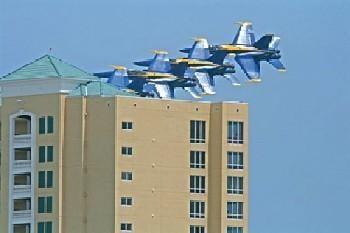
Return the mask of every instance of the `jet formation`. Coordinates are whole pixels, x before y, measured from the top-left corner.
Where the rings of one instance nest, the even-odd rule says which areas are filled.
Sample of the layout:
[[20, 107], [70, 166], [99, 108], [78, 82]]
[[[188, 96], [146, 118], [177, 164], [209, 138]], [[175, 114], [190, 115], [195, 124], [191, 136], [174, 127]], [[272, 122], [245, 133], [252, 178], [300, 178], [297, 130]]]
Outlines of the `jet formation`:
[[196, 38], [191, 47], [178, 50], [188, 56], [177, 58], [169, 58], [167, 51], [154, 51], [154, 56], [149, 59], [134, 62], [134, 64], [144, 68], [139, 70], [131, 69], [121, 66], [112, 66], [113, 70], [105, 72], [94, 73], [94, 75], [119, 89], [128, 90], [144, 97], [155, 97], [168, 99], [175, 98], [175, 88], [181, 88], [189, 93], [195, 98], [200, 98], [204, 95], [213, 95], [216, 93], [215, 86], [215, 80], [221, 78], [227, 80], [234, 86], [241, 84], [239, 79], [235, 76], [236, 70], [236, 63], [240, 67], [248, 81], [256, 83], [261, 82], [261, 62], [266, 62], [270, 64], [279, 71], [285, 71], [286, 69], [280, 60], [281, 56], [278, 46], [281, 39], [273, 34], [266, 34], [256, 41], [251, 22], [241, 22], [232, 43], [224, 44], [211, 45], [206, 38]]

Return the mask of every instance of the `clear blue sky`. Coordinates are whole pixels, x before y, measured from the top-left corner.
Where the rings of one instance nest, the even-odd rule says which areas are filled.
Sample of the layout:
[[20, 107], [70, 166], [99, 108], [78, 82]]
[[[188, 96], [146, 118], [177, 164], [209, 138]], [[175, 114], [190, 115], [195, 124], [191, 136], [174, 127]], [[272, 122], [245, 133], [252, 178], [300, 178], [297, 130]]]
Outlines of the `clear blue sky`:
[[[242, 20], [252, 20], [257, 35], [273, 31], [281, 37], [281, 48], [288, 71], [284, 74], [278, 73], [265, 63], [262, 68], [263, 82], [259, 85], [244, 85], [238, 88], [220, 80], [217, 85], [218, 94], [206, 100], [241, 100], [250, 103], [250, 233], [349, 233], [350, 185], [350, 78], [348, 73], [350, 48], [350, 0], [258, 0], [252, 1], [220, 0], [179, 0], [175, 1], [153, 0], [100, 0], [96, 1], [76, 0], [45, 1], [29, 0], [8, 0], [0, 2], [0, 75], [5, 74], [48, 52], [48, 48], [52, 47], [54, 55], [91, 72], [105, 70], [110, 64], [131, 65], [132, 61], [150, 57], [152, 49], [167, 49], [173, 57], [180, 55], [177, 50], [192, 43], [191, 37], [204, 36], [214, 43], [231, 41], [237, 28], [233, 23]], [[190, 98], [187, 94], [179, 93], [181, 98]]]

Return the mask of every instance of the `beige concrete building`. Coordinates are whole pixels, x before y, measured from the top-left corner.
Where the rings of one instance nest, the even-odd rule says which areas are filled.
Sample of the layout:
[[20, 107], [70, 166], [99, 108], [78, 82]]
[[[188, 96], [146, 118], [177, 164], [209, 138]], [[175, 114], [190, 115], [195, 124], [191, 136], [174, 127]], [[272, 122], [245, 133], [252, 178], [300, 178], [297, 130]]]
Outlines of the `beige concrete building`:
[[141, 98], [100, 82], [89, 74], [52, 56], [44, 56], [4, 77], [0, 80], [2, 100], [0, 111], [1, 120], [0, 215], [0, 233], [248, 233], [248, 107], [247, 103], [231, 102], [210, 103], [206, 102]]

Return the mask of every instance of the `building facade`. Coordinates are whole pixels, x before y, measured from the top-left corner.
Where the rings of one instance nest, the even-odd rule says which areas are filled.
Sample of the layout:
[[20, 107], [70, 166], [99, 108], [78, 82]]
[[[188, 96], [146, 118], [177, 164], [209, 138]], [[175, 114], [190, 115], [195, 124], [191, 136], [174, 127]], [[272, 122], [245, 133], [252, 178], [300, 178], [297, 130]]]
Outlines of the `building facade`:
[[126, 92], [115, 90], [109, 85], [99, 82], [91, 75], [54, 57], [44, 56], [1, 79], [2, 99], [0, 110], [1, 121], [0, 214], [0, 232], [9, 233], [166, 233], [248, 233], [248, 104], [236, 102], [222, 102], [218, 103], [142, 98]]

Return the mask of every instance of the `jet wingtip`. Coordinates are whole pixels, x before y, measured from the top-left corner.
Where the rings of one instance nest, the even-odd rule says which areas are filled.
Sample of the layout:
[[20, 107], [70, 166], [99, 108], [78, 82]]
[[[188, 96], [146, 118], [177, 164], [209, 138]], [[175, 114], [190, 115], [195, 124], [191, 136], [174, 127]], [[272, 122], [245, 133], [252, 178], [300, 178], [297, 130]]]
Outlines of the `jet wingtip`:
[[258, 78], [252, 78], [254, 79], [250, 79], [249, 82], [254, 83], [261, 83], [262, 81], [262, 79]]
[[242, 26], [252, 26], [252, 22], [248, 21], [239, 21], [235, 23]]
[[117, 65], [108, 65], [111, 67], [115, 69], [116, 70], [126, 70], [127, 68], [123, 66]]

